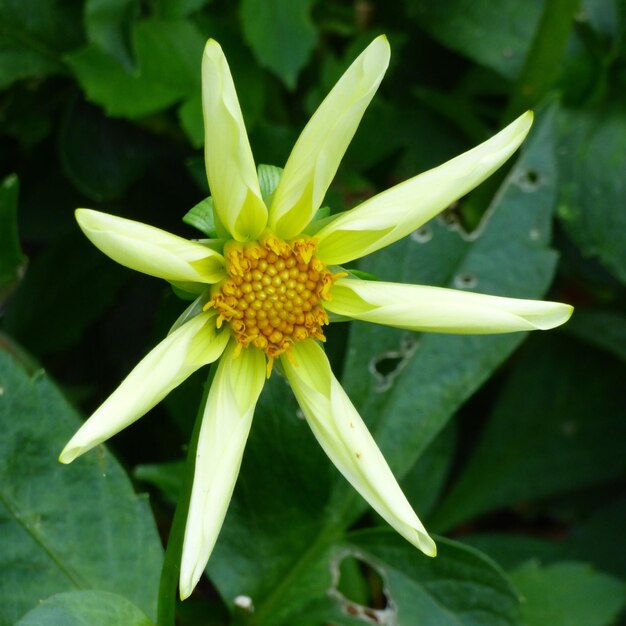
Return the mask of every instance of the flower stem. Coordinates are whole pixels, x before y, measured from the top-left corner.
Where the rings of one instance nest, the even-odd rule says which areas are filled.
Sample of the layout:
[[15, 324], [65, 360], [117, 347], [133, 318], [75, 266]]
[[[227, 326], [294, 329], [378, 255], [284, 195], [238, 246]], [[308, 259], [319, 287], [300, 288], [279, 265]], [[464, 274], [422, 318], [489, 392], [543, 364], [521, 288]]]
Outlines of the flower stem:
[[210, 369], [204, 388], [203, 395], [195, 421], [189, 443], [187, 457], [183, 479], [166, 548], [160, 580], [157, 613], [157, 626], [175, 626], [177, 594], [185, 528], [188, 512], [195, 468], [195, 458], [202, 419], [210, 388], [217, 366], [213, 364]]

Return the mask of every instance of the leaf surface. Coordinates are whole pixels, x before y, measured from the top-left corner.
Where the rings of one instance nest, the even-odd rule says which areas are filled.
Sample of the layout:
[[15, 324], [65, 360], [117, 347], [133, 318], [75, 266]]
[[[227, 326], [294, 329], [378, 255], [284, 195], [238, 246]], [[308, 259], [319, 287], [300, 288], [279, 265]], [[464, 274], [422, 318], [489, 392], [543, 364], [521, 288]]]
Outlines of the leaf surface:
[[[434, 520], [438, 528], [447, 528], [486, 512], [524, 500], [541, 498], [600, 483], [621, 476], [626, 468], [622, 442], [626, 436], [626, 425], [623, 419], [623, 400], [617, 392], [626, 374], [624, 364], [607, 355], [560, 336], [552, 335], [529, 342], [501, 393], [480, 440], [461, 476], [436, 514]], [[601, 370], [602, 376], [594, 375]]]
[[151, 622], [146, 615], [124, 597], [111, 593], [99, 591], [77, 591], [58, 594], [46, 600], [22, 618], [15, 626], [152, 626]]
[[292, 90], [295, 86], [299, 72], [304, 67], [317, 40], [317, 35], [310, 14], [313, 0], [243, 0], [241, 7], [241, 16], [244, 35], [251, 46], [260, 64], [273, 72]]
[[52, 594], [68, 591], [96, 589], [119, 593], [150, 614], [154, 614], [162, 553], [160, 542], [146, 499], [134, 494], [128, 479], [115, 459], [102, 447], [69, 466], [63, 466], [56, 460], [60, 451], [81, 421], [43, 370], [29, 376], [9, 354], [0, 350], [0, 425], [3, 435], [0, 441], [0, 565], [0, 625], [11, 626], [28, 610]]

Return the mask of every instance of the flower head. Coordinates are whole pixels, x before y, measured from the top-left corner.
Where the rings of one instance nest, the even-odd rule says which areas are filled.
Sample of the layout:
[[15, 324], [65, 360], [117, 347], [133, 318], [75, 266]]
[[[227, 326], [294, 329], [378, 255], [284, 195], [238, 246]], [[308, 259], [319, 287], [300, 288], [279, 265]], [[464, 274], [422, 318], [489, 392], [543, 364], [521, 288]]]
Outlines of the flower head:
[[572, 308], [566, 304], [504, 298], [439, 288], [359, 280], [337, 266], [373, 252], [409, 234], [487, 178], [515, 152], [531, 127], [532, 113], [526, 113], [484, 143], [446, 163], [394, 187], [341, 214], [310, 227], [348, 145], [387, 68], [390, 53], [386, 37], [379, 37], [355, 60], [316, 111], [299, 138], [276, 184], [262, 192], [229, 68], [220, 46], [211, 39], [206, 45], [202, 66], [202, 81], [207, 175], [220, 239], [202, 242], [187, 240], [143, 224], [86, 209], [77, 210], [77, 221], [88, 238], [103, 252], [124, 266], [161, 278], [200, 294], [165, 340], [150, 352], [76, 433], [59, 457], [66, 464], [140, 418], [195, 370], [219, 359], [202, 420], [181, 565], [180, 592], [183, 599], [191, 593], [206, 565], [224, 519], [238, 474], [256, 403], [275, 362], [279, 363], [317, 440], [338, 469], [375, 510], [407, 540], [432, 557], [437, 548], [406, 499], [367, 428], [334, 375], [321, 346], [330, 312], [356, 319], [413, 330], [460, 333], [494, 333], [552, 328], [568, 320]]

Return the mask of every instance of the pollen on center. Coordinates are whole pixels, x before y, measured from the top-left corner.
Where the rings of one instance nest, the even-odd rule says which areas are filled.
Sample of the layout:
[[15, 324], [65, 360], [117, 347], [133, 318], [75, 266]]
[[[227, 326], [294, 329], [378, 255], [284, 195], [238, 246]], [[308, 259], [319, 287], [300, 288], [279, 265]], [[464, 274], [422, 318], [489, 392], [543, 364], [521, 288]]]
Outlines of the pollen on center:
[[288, 352], [294, 344], [310, 337], [324, 341], [323, 326], [329, 323], [328, 316], [322, 302], [329, 299], [329, 293], [334, 279], [338, 278], [339, 274], [333, 275], [315, 255], [316, 249], [315, 240], [300, 238], [288, 242], [269, 236], [259, 242], [244, 244], [230, 241], [225, 248], [224, 255], [226, 259], [228, 278], [218, 286], [204, 309], [213, 308], [218, 312], [217, 323], [218, 328], [227, 321], [238, 344], [238, 351], [251, 345], [264, 351], [268, 359], [268, 377], [275, 357]]

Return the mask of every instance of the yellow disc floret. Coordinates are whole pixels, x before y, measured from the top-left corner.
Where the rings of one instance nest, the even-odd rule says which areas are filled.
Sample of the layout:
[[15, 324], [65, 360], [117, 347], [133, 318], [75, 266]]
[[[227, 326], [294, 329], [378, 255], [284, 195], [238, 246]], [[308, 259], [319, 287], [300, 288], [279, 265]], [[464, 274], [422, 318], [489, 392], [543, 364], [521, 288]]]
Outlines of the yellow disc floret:
[[225, 246], [224, 255], [226, 259], [228, 277], [213, 294], [205, 309], [214, 308], [218, 313], [217, 323], [218, 327], [227, 321], [240, 349], [251, 345], [264, 351], [268, 358], [268, 376], [274, 359], [283, 353], [287, 353], [296, 342], [309, 338], [325, 340], [322, 328], [329, 320], [322, 303], [328, 299], [333, 280], [340, 276], [329, 271], [323, 262], [315, 257], [316, 243], [314, 239], [299, 238], [288, 242], [269, 236], [257, 243], [246, 243], [230, 242]]

